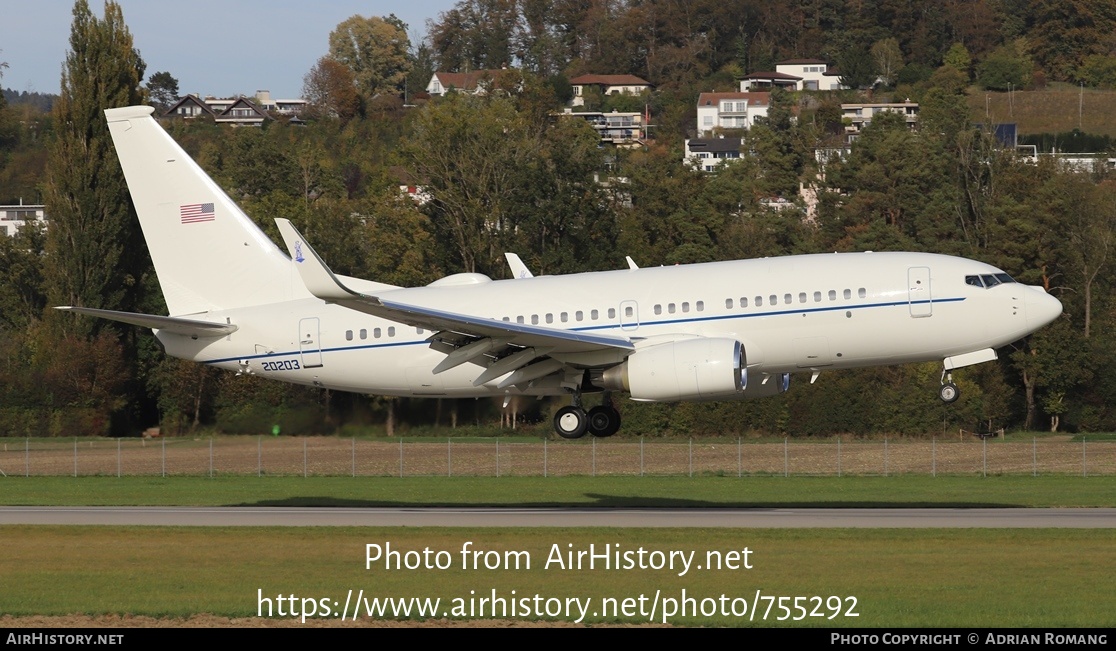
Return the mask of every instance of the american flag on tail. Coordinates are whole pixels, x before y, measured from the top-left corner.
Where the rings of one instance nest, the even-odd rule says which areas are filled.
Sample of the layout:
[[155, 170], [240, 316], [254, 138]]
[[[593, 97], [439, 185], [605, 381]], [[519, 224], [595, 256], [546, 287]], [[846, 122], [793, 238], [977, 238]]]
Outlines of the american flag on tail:
[[200, 204], [189, 204], [180, 206], [180, 218], [182, 224], [189, 224], [210, 221], [214, 221], [215, 217], [214, 207], [214, 203], [202, 203]]

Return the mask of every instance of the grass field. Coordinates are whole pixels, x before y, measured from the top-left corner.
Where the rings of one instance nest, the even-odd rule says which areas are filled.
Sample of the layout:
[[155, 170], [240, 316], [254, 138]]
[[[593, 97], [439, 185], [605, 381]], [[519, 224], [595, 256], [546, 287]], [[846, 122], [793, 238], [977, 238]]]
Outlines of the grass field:
[[[470, 619], [505, 626], [528, 621], [635, 624], [652, 622], [691, 626], [940, 627], [1110, 627], [1116, 624], [1116, 598], [1110, 581], [1116, 570], [1116, 530], [917, 530], [623, 529], [601, 528], [509, 529], [457, 528], [225, 528], [1, 526], [0, 614], [5, 625], [74, 626], [74, 614], [93, 615], [95, 624], [123, 614], [175, 620], [198, 614], [252, 619], [260, 612], [284, 620], [311, 608], [330, 623], [360, 625], [400, 619]], [[1116, 477], [1058, 476], [966, 477], [476, 477], [216, 477], [28, 477], [0, 478], [0, 503], [7, 505], [230, 505], [320, 506], [423, 505], [525, 506], [530, 505], [790, 507], [937, 506], [1116, 506]], [[690, 569], [575, 569], [545, 564], [554, 552], [586, 551], [594, 549], [693, 553]], [[367, 544], [388, 546], [413, 561], [442, 550], [447, 569], [389, 569], [379, 560], [366, 570]], [[373, 598], [441, 599], [433, 610], [419, 616], [415, 601], [397, 601], [413, 610], [366, 614]], [[741, 553], [748, 548], [750, 569], [708, 569], [708, 551]], [[480, 568], [463, 569], [460, 551], [466, 543], [485, 553]], [[492, 612], [491, 597], [511, 611]], [[350, 623], [357, 600], [363, 615]], [[502, 565], [519, 557], [519, 568]]]
[[1058, 133], [1080, 128], [1083, 132], [1099, 135], [1116, 136], [1116, 116], [1111, 109], [1116, 92], [1096, 89], [1080, 89], [1063, 85], [1035, 91], [995, 92], [980, 90], [974, 87], [968, 95], [970, 118], [976, 123], [1017, 123], [1019, 134]]
[[[295, 598], [284, 606], [284, 613], [329, 610], [334, 621], [347, 599], [366, 598], [441, 598], [431, 618], [453, 617], [455, 607], [464, 618], [492, 619], [491, 605], [482, 613], [480, 598], [496, 595], [518, 611], [514, 616], [497, 609], [496, 617], [505, 620], [578, 620], [580, 606], [564, 611], [567, 598], [584, 605], [584, 622], [661, 623], [724, 626], [927, 627], [1110, 627], [1116, 624], [1112, 583], [1116, 532], [1109, 530], [832, 530], [535, 529], [176, 528], [0, 527], [5, 568], [0, 577], [0, 612], [12, 615], [125, 613], [180, 618], [197, 612], [248, 618], [269, 607], [278, 618], [278, 596]], [[556, 545], [559, 551], [588, 549], [590, 544], [632, 550], [695, 552], [689, 569], [616, 570], [545, 567]], [[381, 561], [366, 569], [367, 543], [400, 551], [446, 551], [448, 569], [386, 569]], [[523, 552], [519, 568], [463, 569], [460, 551], [467, 541], [473, 550], [503, 552]], [[706, 551], [744, 551], [752, 569], [708, 569]], [[405, 616], [389, 612], [369, 618], [364, 610], [357, 625]], [[684, 596], [693, 600], [686, 615], [681, 613]], [[794, 597], [815, 598], [798, 601], [806, 610], [794, 610]], [[780, 609], [777, 597], [786, 597], [787, 612]]]
[[1116, 507], [1116, 477], [1043, 476], [935, 477], [915, 476], [884, 477], [548, 477], [405, 477], [272, 477], [164, 478], [136, 477], [0, 477], [0, 504], [11, 506], [79, 506], [171, 505], [192, 506], [244, 505], [259, 506], [550, 506], [573, 505], [609, 507], [720, 507], [900, 507], [923, 506], [952, 507]]

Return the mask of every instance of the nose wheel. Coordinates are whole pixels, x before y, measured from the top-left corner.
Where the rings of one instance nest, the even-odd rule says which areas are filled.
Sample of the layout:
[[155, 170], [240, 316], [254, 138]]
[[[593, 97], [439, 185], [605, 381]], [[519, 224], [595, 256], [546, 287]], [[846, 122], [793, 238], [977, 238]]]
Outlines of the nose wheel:
[[939, 390], [939, 397], [944, 403], [949, 404], [957, 401], [960, 395], [959, 388], [952, 381], [951, 373], [943, 370], [942, 384]]

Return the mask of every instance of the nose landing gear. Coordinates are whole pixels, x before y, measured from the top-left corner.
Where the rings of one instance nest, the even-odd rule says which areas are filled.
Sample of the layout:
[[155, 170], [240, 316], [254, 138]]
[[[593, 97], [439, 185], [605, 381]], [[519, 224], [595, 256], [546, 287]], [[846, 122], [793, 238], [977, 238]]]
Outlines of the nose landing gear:
[[949, 404], [957, 401], [960, 395], [959, 388], [953, 382], [951, 372], [943, 370], [941, 386], [939, 390], [939, 397], [944, 403]]

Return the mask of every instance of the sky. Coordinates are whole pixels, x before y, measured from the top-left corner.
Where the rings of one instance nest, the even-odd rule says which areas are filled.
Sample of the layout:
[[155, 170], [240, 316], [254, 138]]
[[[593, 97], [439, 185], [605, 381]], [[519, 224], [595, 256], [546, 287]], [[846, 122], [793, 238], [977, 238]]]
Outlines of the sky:
[[[180, 92], [223, 97], [269, 90], [275, 99], [300, 97], [303, 77], [320, 57], [327, 53], [329, 32], [352, 15], [383, 16], [393, 13], [407, 24], [412, 42], [426, 35], [426, 21], [452, 8], [456, 0], [408, 0], [402, 3], [378, 0], [190, 0], [186, 2], [166, 0], [118, 0], [126, 23], [146, 65], [145, 79], [155, 72], [167, 71], [179, 81]], [[0, 62], [7, 62], [0, 85], [18, 91], [59, 93], [61, 68], [68, 50], [73, 0], [2, 0], [3, 9], [0, 24]], [[88, 0], [93, 15], [103, 17], [103, 0]]]

